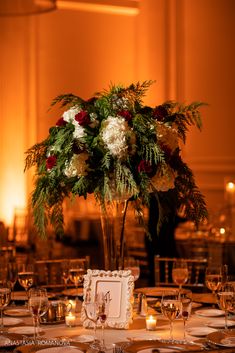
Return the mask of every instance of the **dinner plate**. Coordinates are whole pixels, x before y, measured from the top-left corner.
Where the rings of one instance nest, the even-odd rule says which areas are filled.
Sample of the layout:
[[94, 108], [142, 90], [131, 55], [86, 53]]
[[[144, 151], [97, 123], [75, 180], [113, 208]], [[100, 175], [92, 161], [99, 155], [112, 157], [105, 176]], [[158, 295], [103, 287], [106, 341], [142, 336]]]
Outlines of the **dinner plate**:
[[4, 326], [8, 326], [17, 325], [23, 322], [23, 320], [19, 318], [8, 317], [4, 317], [3, 320], [3, 324]]
[[[19, 326], [17, 327], [13, 327], [8, 329], [8, 332], [11, 333], [15, 333], [25, 335], [33, 335], [34, 333], [34, 327], [32, 326]], [[42, 334], [43, 332], [43, 331], [40, 327], [39, 329], [39, 334]]]
[[215, 296], [211, 293], [193, 293], [192, 295], [193, 301], [204, 304], [216, 304], [216, 300]]
[[73, 335], [68, 337], [70, 338], [68, 339], [72, 339], [72, 341], [85, 343], [89, 343], [94, 341], [94, 337], [91, 335]]
[[[166, 353], [179, 352], [179, 350], [177, 350], [170, 348], [166, 348], [162, 347], [164, 348], [157, 348], [157, 352], [162, 353]], [[146, 349], [138, 351], [138, 353], [153, 353], [153, 348], [149, 348], [151, 349]]]
[[18, 317], [22, 317], [29, 316], [31, 315], [29, 310], [26, 308], [8, 308], [4, 310], [4, 314], [8, 316]]
[[202, 316], [209, 317], [215, 317], [222, 316], [224, 315], [224, 311], [223, 311], [219, 309], [199, 309], [201, 310], [197, 310], [196, 309], [195, 314]]
[[83, 353], [83, 351], [74, 346], [62, 346], [60, 347], [53, 347], [42, 349], [37, 350], [36, 352], [45, 353]]
[[186, 330], [189, 335], [199, 337], [204, 337], [213, 332], [216, 332], [217, 330], [213, 328], [207, 327], [201, 326], [203, 327], [191, 327]]
[[8, 332], [1, 334], [0, 335], [0, 347], [11, 347], [16, 346], [22, 344], [22, 335], [12, 334]]
[[215, 344], [219, 346], [228, 347], [235, 347], [235, 330], [228, 330], [227, 332], [221, 331], [217, 331], [212, 333], [207, 336], [207, 339], [210, 343]]
[[[176, 287], [145, 287], [143, 288], [139, 288], [135, 289], [136, 294], [137, 293], [141, 293], [144, 294], [149, 297], [161, 297], [165, 291], [172, 290], [176, 290], [177, 292], [178, 288]], [[181, 292], [182, 293], [187, 293], [190, 291], [186, 289], [182, 289]]]
[[78, 289], [74, 288], [69, 289], [65, 290], [62, 291], [62, 294], [68, 296], [83, 296], [83, 287], [79, 287]]
[[[215, 328], [224, 328], [225, 326], [225, 319], [215, 319], [217, 320], [210, 321], [206, 323], [207, 326]], [[227, 320], [227, 323], [228, 327], [232, 327], [235, 326], [235, 321], [229, 320]]]
[[[161, 340], [152, 339], [147, 340], [141, 340], [129, 342], [126, 344], [127, 342], [116, 343], [116, 345], [121, 347], [122, 351], [126, 353], [152, 353], [154, 349], [159, 350], [164, 348], [165, 350], [161, 352], [166, 352], [166, 348], [167, 350], [168, 348], [168, 352], [174, 352], [185, 351], [189, 352], [191, 351], [200, 350], [201, 346], [198, 345], [193, 343], [186, 343], [182, 341], [179, 341], [175, 340], [172, 342], [168, 340]], [[124, 344], [124, 347], [121, 346]]]

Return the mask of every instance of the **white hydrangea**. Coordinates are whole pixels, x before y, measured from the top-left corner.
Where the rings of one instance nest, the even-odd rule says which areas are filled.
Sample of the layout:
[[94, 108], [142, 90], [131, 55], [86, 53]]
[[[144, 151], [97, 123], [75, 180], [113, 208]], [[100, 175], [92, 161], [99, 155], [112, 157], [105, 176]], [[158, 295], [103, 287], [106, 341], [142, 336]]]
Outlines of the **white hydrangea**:
[[156, 129], [157, 137], [162, 144], [166, 146], [173, 152], [174, 152], [176, 148], [178, 148], [179, 145], [178, 140], [178, 132], [176, 127], [173, 126], [175, 125], [169, 126], [166, 125], [166, 124], [156, 121]]
[[74, 126], [75, 129], [73, 133], [73, 137], [76, 139], [82, 139], [85, 135], [86, 134], [85, 131], [84, 126], [83, 128], [80, 124], [79, 126], [79, 123], [75, 121]]
[[78, 107], [75, 106], [71, 108], [63, 113], [63, 118], [65, 121], [75, 124], [73, 123], [78, 123], [75, 120], [75, 115], [77, 114], [82, 110], [80, 109], [82, 108]]
[[126, 155], [128, 147], [126, 139], [126, 133], [128, 130], [128, 125], [124, 118], [119, 117], [115, 117], [109, 116], [103, 123], [103, 129], [101, 135], [102, 138], [105, 144], [109, 150], [111, 154], [120, 158]]
[[66, 163], [64, 173], [67, 177], [73, 177], [77, 176], [79, 177], [87, 175], [87, 169], [88, 167], [86, 161], [87, 161], [89, 157], [88, 153], [84, 152], [79, 154], [74, 154], [69, 163]]
[[169, 189], [173, 189], [175, 186], [174, 182], [175, 180], [176, 174], [170, 166], [166, 165], [161, 169], [159, 169], [155, 175], [151, 178], [151, 183], [156, 190], [159, 191], [168, 191]]

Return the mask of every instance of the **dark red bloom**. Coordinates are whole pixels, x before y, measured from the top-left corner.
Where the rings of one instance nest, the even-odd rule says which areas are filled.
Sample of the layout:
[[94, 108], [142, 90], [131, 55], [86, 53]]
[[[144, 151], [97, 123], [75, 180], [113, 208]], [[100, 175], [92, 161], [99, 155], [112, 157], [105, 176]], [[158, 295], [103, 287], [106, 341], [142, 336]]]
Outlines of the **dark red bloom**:
[[53, 155], [51, 156], [49, 156], [46, 161], [46, 166], [47, 170], [51, 170], [56, 164], [57, 160], [57, 157]]
[[168, 114], [168, 112], [166, 108], [164, 106], [160, 105], [156, 107], [153, 111], [153, 117], [159, 121], [164, 121]]
[[137, 168], [139, 173], [144, 172], [147, 174], [148, 174], [152, 173], [152, 169], [153, 171], [152, 167], [148, 161], [142, 160], [141, 160]]
[[67, 123], [68, 122], [64, 120], [62, 116], [61, 118], [58, 118], [60, 119], [56, 122], [56, 126], [65, 126]]
[[123, 117], [128, 122], [132, 120], [132, 114], [127, 110], [121, 110], [118, 114], [118, 115]]
[[75, 115], [75, 120], [80, 124], [78, 125], [85, 126], [91, 123], [91, 121], [89, 115], [86, 111], [81, 111]]

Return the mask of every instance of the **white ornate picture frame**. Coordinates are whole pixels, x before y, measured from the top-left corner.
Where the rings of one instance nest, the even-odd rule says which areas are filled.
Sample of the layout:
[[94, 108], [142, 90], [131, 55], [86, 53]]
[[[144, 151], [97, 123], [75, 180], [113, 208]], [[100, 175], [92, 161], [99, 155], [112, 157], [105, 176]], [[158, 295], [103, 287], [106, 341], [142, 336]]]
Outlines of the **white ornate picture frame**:
[[[91, 301], [95, 301], [94, 300], [96, 293], [101, 292], [110, 292], [110, 297], [111, 299], [109, 309], [109, 314], [106, 322], [106, 326], [113, 328], [124, 329], [128, 329], [130, 323], [132, 323], [133, 309], [132, 305], [133, 301], [134, 278], [131, 274], [130, 270], [107, 271], [101, 270], [92, 270], [88, 269], [87, 273], [84, 277], [84, 284], [83, 299], [89, 297]], [[88, 318], [87, 320], [86, 312], [84, 309], [84, 300], [83, 302], [81, 314], [81, 319], [83, 323], [83, 326], [88, 328], [94, 325]]]

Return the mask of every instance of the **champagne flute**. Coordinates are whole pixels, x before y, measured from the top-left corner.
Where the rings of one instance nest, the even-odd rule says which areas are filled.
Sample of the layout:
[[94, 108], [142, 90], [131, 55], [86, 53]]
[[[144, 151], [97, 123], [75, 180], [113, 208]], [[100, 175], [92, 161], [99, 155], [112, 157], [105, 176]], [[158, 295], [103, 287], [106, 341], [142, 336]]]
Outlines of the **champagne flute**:
[[189, 318], [191, 314], [192, 304], [192, 292], [191, 290], [187, 290], [187, 292], [183, 293], [180, 294], [181, 306], [182, 311], [181, 314], [183, 320], [184, 328], [184, 341], [186, 341], [186, 323]]
[[235, 293], [233, 285], [229, 284], [225, 284], [220, 290], [217, 294], [218, 302], [219, 307], [225, 312], [225, 330], [229, 329], [228, 328], [227, 320], [228, 318], [228, 313], [229, 311], [233, 311], [235, 307]]
[[33, 317], [34, 329], [34, 338], [35, 342], [38, 337], [40, 317], [41, 316], [45, 314], [48, 308], [49, 304], [46, 289], [42, 288], [31, 288], [28, 293], [28, 304], [29, 310], [30, 310]]
[[3, 333], [4, 331], [3, 314], [3, 310], [9, 303], [11, 299], [11, 289], [8, 282], [2, 281], [0, 284], [0, 304], [1, 318], [1, 322], [0, 333]]
[[31, 286], [32, 288], [32, 286], [34, 282], [34, 268], [32, 264], [20, 264], [18, 270], [18, 280], [20, 285], [25, 289], [26, 293], [26, 298], [25, 305], [27, 306], [28, 295], [28, 291]]
[[124, 270], [131, 270], [131, 274], [133, 275], [135, 281], [139, 278], [140, 274], [140, 269], [139, 260], [132, 257], [127, 257], [129, 258], [124, 258]]
[[187, 262], [182, 259], [180, 259], [175, 261], [174, 260], [172, 271], [172, 278], [174, 283], [179, 286], [179, 292], [181, 292], [182, 286], [184, 284], [187, 282], [189, 274], [187, 263]]
[[98, 318], [101, 324], [102, 332], [101, 347], [102, 351], [106, 349], [104, 333], [105, 324], [108, 317], [109, 311], [109, 305], [111, 300], [109, 291], [106, 293], [102, 292], [98, 292], [96, 295], [96, 299], [97, 307]]
[[14, 287], [18, 278], [18, 272], [17, 263], [13, 262], [9, 262], [8, 264], [7, 275], [7, 279], [10, 285], [11, 289], [11, 299], [12, 301], [11, 305], [15, 305], [14, 298]]
[[181, 303], [179, 293], [175, 290], [170, 290], [163, 292], [161, 303], [161, 311], [164, 316], [169, 320], [170, 326], [170, 340], [173, 341], [173, 321], [177, 318], [178, 318], [181, 312]]
[[221, 267], [207, 267], [206, 270], [205, 279], [205, 283], [207, 288], [212, 291], [213, 296], [216, 303], [216, 291], [217, 291], [221, 288], [222, 282], [222, 278]]

